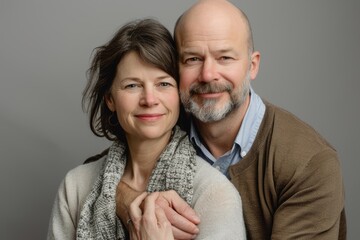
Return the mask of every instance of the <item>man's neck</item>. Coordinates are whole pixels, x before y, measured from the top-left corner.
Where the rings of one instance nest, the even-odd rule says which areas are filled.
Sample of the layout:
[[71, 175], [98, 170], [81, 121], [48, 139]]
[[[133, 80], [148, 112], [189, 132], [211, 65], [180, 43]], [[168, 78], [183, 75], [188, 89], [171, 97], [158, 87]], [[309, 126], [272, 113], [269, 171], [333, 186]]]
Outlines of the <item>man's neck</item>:
[[238, 133], [247, 110], [250, 102], [250, 97], [248, 97], [241, 107], [235, 110], [223, 119], [219, 121], [215, 122], [204, 123], [194, 118], [194, 122], [202, 142], [211, 153], [217, 159], [232, 149], [235, 139]]

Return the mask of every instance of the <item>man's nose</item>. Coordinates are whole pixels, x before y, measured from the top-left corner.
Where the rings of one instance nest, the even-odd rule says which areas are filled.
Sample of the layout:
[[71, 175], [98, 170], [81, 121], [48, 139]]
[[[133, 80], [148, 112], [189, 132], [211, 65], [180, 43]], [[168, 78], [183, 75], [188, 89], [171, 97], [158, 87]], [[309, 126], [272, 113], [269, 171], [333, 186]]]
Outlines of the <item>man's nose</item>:
[[202, 68], [201, 73], [199, 80], [201, 82], [208, 82], [219, 79], [218, 78], [218, 76], [216, 63], [214, 60], [210, 59], [205, 59], [207, 60], [204, 60]]

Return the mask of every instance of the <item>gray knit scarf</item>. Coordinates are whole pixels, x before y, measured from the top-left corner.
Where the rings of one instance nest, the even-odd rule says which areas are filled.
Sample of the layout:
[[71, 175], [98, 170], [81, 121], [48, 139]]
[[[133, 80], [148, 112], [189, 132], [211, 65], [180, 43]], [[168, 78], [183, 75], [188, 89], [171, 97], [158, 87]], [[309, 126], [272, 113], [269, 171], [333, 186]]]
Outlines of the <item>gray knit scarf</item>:
[[[123, 225], [116, 215], [116, 204], [115, 199], [117, 186], [123, 174], [127, 158], [127, 149], [125, 144], [120, 142], [114, 142], [110, 148], [99, 175], [93, 186], [92, 190], [86, 199], [80, 214], [77, 231], [77, 239], [82, 240], [89, 240], [94, 239], [98, 240], [121, 239], [127, 239]], [[195, 156], [196, 154], [185, 132], [176, 126], [169, 144], [162, 153], [151, 175], [147, 188], [147, 192], [162, 191], [173, 189], [184, 199], [190, 204], [192, 200], [193, 192], [193, 183], [196, 166]]]

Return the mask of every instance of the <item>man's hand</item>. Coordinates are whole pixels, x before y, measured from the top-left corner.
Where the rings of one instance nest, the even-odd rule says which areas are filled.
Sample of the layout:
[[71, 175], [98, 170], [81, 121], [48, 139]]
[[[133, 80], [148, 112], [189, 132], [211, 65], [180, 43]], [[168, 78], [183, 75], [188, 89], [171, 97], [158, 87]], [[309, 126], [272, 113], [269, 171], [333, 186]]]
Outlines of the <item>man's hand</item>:
[[159, 191], [151, 194], [143, 193], [140, 195], [131, 203], [130, 208], [130, 213], [132, 224], [129, 228], [135, 228], [135, 231], [132, 231], [131, 238], [132, 240], [136, 239], [147, 240], [174, 240], [174, 238], [171, 225], [161, 207], [157, 206], [155, 202], [159, 195]]
[[200, 220], [193, 209], [173, 190], [169, 190], [171, 191], [160, 192], [158, 197], [155, 203], [162, 208], [167, 218], [172, 225], [173, 232], [175, 239], [194, 239], [199, 231], [197, 226], [200, 222]]

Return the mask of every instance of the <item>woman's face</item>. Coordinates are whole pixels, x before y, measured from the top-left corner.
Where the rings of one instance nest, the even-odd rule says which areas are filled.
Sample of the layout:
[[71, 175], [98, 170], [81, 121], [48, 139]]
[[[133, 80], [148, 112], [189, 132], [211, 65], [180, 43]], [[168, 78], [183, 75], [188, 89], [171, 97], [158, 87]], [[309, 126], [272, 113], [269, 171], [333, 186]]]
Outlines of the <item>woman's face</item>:
[[128, 52], [119, 63], [117, 67], [117, 72], [110, 93], [106, 98], [106, 103], [111, 111], [116, 111], [117, 117], [121, 126], [124, 130], [128, 139], [157, 139], [170, 134], [172, 129], [176, 123], [179, 115], [179, 102], [178, 87], [176, 81], [169, 75], [165, 72], [141, 60], [136, 52]]

